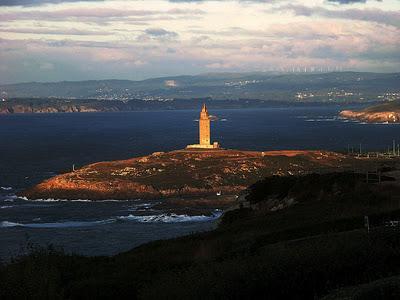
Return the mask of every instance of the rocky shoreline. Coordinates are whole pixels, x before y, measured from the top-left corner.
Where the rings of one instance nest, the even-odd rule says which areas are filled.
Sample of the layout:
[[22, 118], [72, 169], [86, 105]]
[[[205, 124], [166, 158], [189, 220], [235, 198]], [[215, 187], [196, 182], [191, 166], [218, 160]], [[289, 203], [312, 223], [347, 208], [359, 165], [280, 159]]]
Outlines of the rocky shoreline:
[[400, 112], [389, 111], [379, 112], [369, 112], [345, 110], [340, 112], [340, 117], [348, 119], [356, 120], [364, 122], [373, 123], [400, 123]]
[[388, 102], [381, 104], [369, 107], [359, 111], [349, 110], [340, 111], [339, 116], [346, 119], [357, 120], [362, 122], [375, 123], [400, 123], [400, 101], [391, 101], [393, 102]]
[[299, 175], [314, 172], [325, 172], [355, 168], [362, 163], [354, 158], [337, 153], [325, 151], [273, 151], [265, 152], [230, 150], [179, 150], [165, 153], [157, 152], [147, 156], [117, 161], [101, 162], [88, 165], [72, 172], [58, 175], [24, 191], [18, 195], [31, 199], [63, 199], [74, 200], [79, 199], [102, 200], [150, 199], [215, 198], [217, 202], [225, 196], [237, 195], [253, 183], [268, 176], [277, 175]]

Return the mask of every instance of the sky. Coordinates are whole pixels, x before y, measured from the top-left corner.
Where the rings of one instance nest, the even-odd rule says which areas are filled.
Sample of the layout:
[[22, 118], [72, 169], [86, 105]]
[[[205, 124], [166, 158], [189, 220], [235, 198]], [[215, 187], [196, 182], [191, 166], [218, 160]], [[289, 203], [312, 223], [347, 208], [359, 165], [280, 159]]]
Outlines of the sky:
[[213, 72], [306, 71], [347, 70], [381, 72], [400, 72], [400, 0], [211, 0], [93, 0], [89, 1], [63, 0], [0, 0], [0, 83], [60, 81], [64, 80], [121, 79], [141, 80], [146, 78], [179, 75], [190, 75]]

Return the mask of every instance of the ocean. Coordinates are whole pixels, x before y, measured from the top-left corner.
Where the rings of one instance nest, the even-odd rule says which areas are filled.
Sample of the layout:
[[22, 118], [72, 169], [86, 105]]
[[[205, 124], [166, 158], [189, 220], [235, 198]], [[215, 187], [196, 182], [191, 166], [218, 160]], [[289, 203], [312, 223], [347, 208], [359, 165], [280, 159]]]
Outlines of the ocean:
[[[36, 114], [0, 115], [0, 257], [6, 259], [23, 253], [30, 247], [51, 245], [62, 247], [65, 251], [88, 255], [112, 255], [153, 240], [170, 238], [213, 228], [222, 212], [217, 210], [210, 215], [191, 215], [179, 214], [172, 211], [160, 211], [153, 208], [154, 202], [140, 200], [91, 202], [86, 200], [70, 202], [57, 200], [28, 201], [14, 196], [18, 191], [59, 173], [97, 161], [125, 159], [158, 151], [167, 151], [184, 148], [188, 144], [197, 143], [199, 111], [188, 110], [184, 111], [163, 111], [71, 114]], [[340, 110], [353, 107], [327, 105], [321, 106], [268, 108], [263, 109], [217, 110], [209, 109], [210, 113], [217, 116], [219, 120], [212, 123], [212, 141], [218, 141], [225, 148], [249, 150], [310, 149], [322, 149], [346, 152], [349, 146], [358, 151], [361, 143], [362, 151], [384, 150], [391, 146], [393, 139], [400, 141], [400, 124], [367, 124], [340, 119], [336, 116]]]

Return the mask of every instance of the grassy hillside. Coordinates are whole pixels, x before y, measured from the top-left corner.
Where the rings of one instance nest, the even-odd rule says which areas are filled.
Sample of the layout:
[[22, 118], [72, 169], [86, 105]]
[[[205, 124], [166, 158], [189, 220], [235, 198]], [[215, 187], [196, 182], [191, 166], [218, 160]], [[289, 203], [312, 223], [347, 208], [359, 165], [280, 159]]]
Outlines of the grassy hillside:
[[368, 107], [362, 110], [357, 111], [347, 110], [341, 111], [340, 114], [341, 118], [353, 119], [364, 122], [375, 123], [400, 123], [400, 100], [389, 102]]
[[[364, 176], [350, 173], [336, 173], [321, 175], [314, 174], [298, 177], [272, 177], [261, 181], [249, 188], [241, 208], [227, 212], [217, 230], [170, 240], [153, 242], [113, 257], [86, 257], [64, 254], [58, 251], [38, 249], [28, 256], [19, 258], [0, 268], [0, 298], [9, 299], [23, 298], [38, 299], [108, 299], [112, 298], [147, 299], [241, 299], [245, 298], [292, 299], [314, 299], [326, 296], [333, 297], [337, 294], [362, 289], [363, 293], [356, 299], [391, 299], [390, 284], [379, 284], [374, 281], [400, 275], [400, 248], [399, 227], [383, 227], [385, 220], [400, 219], [400, 190], [398, 182], [386, 176], [381, 184], [372, 184], [364, 182]], [[369, 215], [371, 226], [369, 234], [364, 228], [364, 215]], [[379, 294], [375, 286], [383, 291]], [[350, 290], [340, 290], [346, 287]]]
[[389, 102], [372, 106], [369, 107], [363, 110], [366, 112], [374, 113], [375, 112], [385, 112], [389, 111], [396, 112], [400, 112], [400, 101], [392, 101], [394, 102]]

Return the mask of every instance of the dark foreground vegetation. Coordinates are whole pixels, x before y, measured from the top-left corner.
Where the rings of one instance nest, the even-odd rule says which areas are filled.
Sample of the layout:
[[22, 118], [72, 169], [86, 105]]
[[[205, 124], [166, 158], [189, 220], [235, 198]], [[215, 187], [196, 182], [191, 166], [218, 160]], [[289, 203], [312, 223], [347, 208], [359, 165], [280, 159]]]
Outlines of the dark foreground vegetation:
[[[385, 226], [391, 221], [400, 219], [400, 190], [398, 182], [385, 176], [379, 184], [365, 182], [365, 175], [349, 173], [332, 173], [323, 175], [312, 174], [300, 177], [270, 177], [250, 187], [239, 208], [226, 213], [217, 229], [210, 232], [192, 235], [171, 240], [153, 242], [113, 257], [86, 257], [68, 254], [51, 249], [37, 249], [27, 256], [17, 258], [0, 267], [0, 299], [134, 299], [138, 298], [145, 299], [250, 299], [255, 298], [278, 299], [384, 299], [398, 299], [400, 295], [400, 230], [398, 226]], [[369, 232], [365, 227], [365, 216], [368, 216], [370, 227]]]

